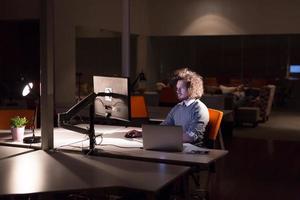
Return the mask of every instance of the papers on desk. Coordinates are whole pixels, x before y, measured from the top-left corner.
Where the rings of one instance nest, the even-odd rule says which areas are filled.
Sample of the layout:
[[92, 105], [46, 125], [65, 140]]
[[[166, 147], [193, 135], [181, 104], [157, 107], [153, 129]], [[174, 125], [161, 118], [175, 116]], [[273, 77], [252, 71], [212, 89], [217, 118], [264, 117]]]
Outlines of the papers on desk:
[[[96, 124], [94, 125], [95, 133], [96, 135], [101, 134], [99, 133], [106, 134], [122, 131], [126, 130], [126, 127], [124, 126], [120, 126], [106, 125], [102, 125]], [[89, 128], [89, 124], [79, 124], [75, 126], [82, 128], [83, 128], [88, 130]]]
[[108, 134], [104, 134], [103, 136], [103, 140], [101, 144], [102, 145], [110, 145], [119, 147], [130, 148], [139, 148], [143, 147], [142, 138], [125, 138], [124, 136], [126, 132], [122, 132], [124, 131], [120, 132], [116, 132]]
[[124, 148], [139, 148], [143, 147], [143, 145], [141, 141], [134, 139], [136, 140], [133, 140], [129, 141], [128, 139], [114, 138], [105, 138], [105, 141], [104, 139], [100, 146], [103, 145], [110, 145], [119, 147]]
[[183, 146], [183, 153], [192, 154], [205, 154], [209, 153], [209, 149], [196, 146], [189, 143], [184, 143]]

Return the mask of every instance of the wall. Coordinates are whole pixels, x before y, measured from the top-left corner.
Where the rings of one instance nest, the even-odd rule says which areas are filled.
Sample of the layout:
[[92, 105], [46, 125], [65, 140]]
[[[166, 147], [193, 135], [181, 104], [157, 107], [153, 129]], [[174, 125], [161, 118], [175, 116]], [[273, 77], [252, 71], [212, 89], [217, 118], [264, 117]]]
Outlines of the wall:
[[1, 0], [0, 5], [0, 20], [15, 20], [34, 19], [39, 19], [40, 13], [40, 0]]
[[166, 0], [162, 1], [152, 1], [149, 4], [150, 22], [150, 29], [151, 35], [208, 35], [265, 34], [300, 33], [300, 26], [296, 25], [300, 23], [300, 12], [299, 14], [300, 1], [293, 0], [288, 2], [279, 0], [225, 0], [191, 0], [187, 1], [177, 0]]
[[[35, 80], [39, 75], [39, 71], [35, 69], [39, 68], [39, 20], [39, 0], [1, 0], [0, 3], [0, 67], [1, 71], [0, 76], [0, 86], [2, 93], [1, 92], [0, 104], [6, 102], [4, 101], [11, 98], [12, 102], [7, 102], [13, 106], [16, 106], [15, 102], [17, 98], [22, 98], [20, 92], [21, 89], [24, 83], [21, 79], [21, 76], [25, 77], [31, 80]], [[18, 106], [27, 106], [22, 103]]]
[[[300, 1], [292, 0], [287, 2], [279, 0], [255, 0], [251, 1], [245, 0], [191, 0], [187, 1], [177, 0], [166, 0], [162, 1], [144, 0], [132, 0], [131, 3], [132, 32], [147, 35], [218, 35], [241, 34], [260, 34], [299, 33], [300, 13], [298, 12], [300, 5]], [[71, 21], [87, 25], [91, 24], [105, 29], [119, 31], [121, 30], [121, 7], [120, 0], [56, 0], [56, 9], [63, 11], [64, 18], [70, 17]], [[39, 18], [39, 0], [1, 0], [0, 5], [0, 19], [35, 19]]]
[[[121, 0], [54, 0], [55, 8], [55, 28], [54, 26], [55, 34], [55, 98], [56, 106], [61, 107], [71, 106], [75, 102], [76, 62], [75, 44], [76, 38], [76, 27], [89, 27], [95, 30], [109, 30], [118, 32], [122, 32], [122, 13]], [[0, 20], [8, 20], [39, 19], [40, 13], [40, 0], [1, 0], [0, 5]], [[147, 5], [146, 0], [131, 0], [131, 32], [146, 35], [148, 31], [148, 24]]]
[[[269, 0], [255, 0], [251, 1], [245, 0], [191, 0], [187, 1], [177, 0], [166, 0], [162, 1], [144, 0], [131, 0], [132, 21], [131, 32], [140, 34], [144, 36], [153, 35], [159, 36], [174, 35], [228, 35], [251, 34], [259, 34], [300, 33], [300, 13], [297, 11], [300, 6], [300, 1], [293, 0], [288, 2], [277, 0], [273, 1]], [[55, 0], [55, 92], [56, 104], [59, 106], [71, 105], [75, 100], [75, 79], [76, 53], [75, 49], [76, 27], [81, 26], [93, 27], [115, 31], [121, 31], [122, 24], [121, 0]], [[2, 0], [0, 8], [0, 19], [10, 19], [39, 18], [39, 0]], [[162, 71], [159, 66], [148, 58], [153, 52], [143, 52], [149, 55], [147, 57], [140, 55], [146, 59], [138, 62], [144, 63], [146, 61], [145, 73], [151, 74], [151, 80], [154, 82]], [[145, 46], [149, 49], [153, 48], [147, 39], [142, 40], [143, 44], [139, 46]]]
[[[121, 32], [122, 28], [122, 15], [121, 0], [108, 0], [104, 1], [94, 0], [55, 0], [55, 65], [56, 75], [55, 79], [56, 85], [56, 102], [57, 106], [65, 106], [74, 103], [75, 99], [75, 88], [76, 52], [75, 48], [76, 34], [76, 27], [93, 27], [90, 29], [101, 30], [108, 30], [117, 32]], [[132, 25], [131, 31], [134, 33], [146, 34], [147, 30], [147, 25], [146, 8], [142, 1], [134, 0], [136, 1], [132, 1]], [[102, 68], [107, 66], [98, 66]]]
[[[55, 95], [56, 107], [64, 106], [63, 107], [72, 105], [75, 101], [75, 94], [76, 80], [75, 43], [76, 38], [75, 27], [84, 25], [89, 26], [102, 27], [106, 29], [116, 30], [119, 28], [121, 19], [119, 1], [115, 0], [109, 1], [111, 3], [102, 3], [105, 1], [87, 0], [89, 1], [75, 0], [57, 0], [55, 3], [55, 91], [56, 89]], [[107, 22], [109, 17], [111, 23]], [[85, 6], [82, 4], [86, 2]]]
[[[268, 0], [256, 0], [252, 1], [246, 0], [191, 0], [187, 1], [177, 0], [165, 0], [163, 1], [148, 1], [149, 23], [149, 35], [154, 36], [160, 36], [162, 41], [168, 46], [165, 47], [157, 46], [157, 43], [149, 42], [148, 60], [146, 74], [150, 75], [153, 80], [148, 87], [153, 87], [154, 80], [164, 79], [173, 69], [179, 66], [191, 66], [198, 67], [200, 62], [197, 56], [204, 58], [202, 67], [212, 66], [217, 67], [217, 71], [231, 71], [241, 67], [241, 60], [239, 55], [241, 52], [241, 42], [237, 41], [241, 35], [260, 35], [300, 33], [300, 26], [296, 25], [300, 23], [300, 13], [297, 11], [300, 6], [300, 1], [292, 1], [286, 2], [279, 0], [272, 1]], [[209, 42], [204, 42], [207, 52], [199, 51], [199, 47], [196, 47], [194, 43], [183, 38], [179, 39], [175, 42], [169, 43], [167, 36], [224, 36], [224, 35], [237, 37], [233, 44], [229, 45], [216, 38], [208, 38]], [[222, 61], [218, 59], [213, 59], [214, 56], [221, 58], [221, 53], [221, 49], [231, 49], [235, 44], [236, 54], [231, 50], [232, 54], [231, 59], [237, 58], [237, 61], [228, 60]], [[254, 41], [256, 46], [264, 46], [258, 42], [268, 43], [268, 39], [258, 39], [261, 41]], [[279, 46], [275, 44], [273, 48], [279, 48], [278, 52], [282, 51], [281, 42]], [[287, 60], [281, 60], [277, 65], [282, 65]], [[164, 63], [165, 60], [171, 58], [171, 63]], [[274, 60], [277, 60], [283, 56], [280, 56]], [[180, 50], [176, 50], [176, 48], [183, 48]], [[234, 63], [240, 64], [236, 67]], [[199, 45], [204, 44], [198, 42]], [[272, 62], [268, 64], [272, 66]]]
[[[227, 82], [230, 78], [241, 79], [263, 78], [268, 79], [282, 78], [286, 77], [286, 70], [288, 63], [299, 64], [300, 58], [298, 53], [300, 48], [300, 39], [299, 35], [254, 35], [232, 36], [177, 36], [151, 37], [152, 54], [150, 59], [160, 70], [159, 75], [160, 79], [166, 78], [166, 74], [169, 74], [177, 68], [182, 67], [189, 67], [198, 72], [205, 77], [215, 77], [222, 78], [223, 82]], [[290, 48], [288, 42], [291, 41]]]
[[40, 50], [39, 43], [40, 45], [39, 36], [39, 20], [25, 19], [27, 20], [0, 20], [0, 70], [1, 68], [0, 77], [0, 92], [1, 90], [0, 104], [6, 99], [10, 99], [15, 100], [19, 98], [25, 99], [21, 96], [21, 92], [26, 82], [36, 80], [38, 81], [40, 73], [39, 72], [39, 48]]

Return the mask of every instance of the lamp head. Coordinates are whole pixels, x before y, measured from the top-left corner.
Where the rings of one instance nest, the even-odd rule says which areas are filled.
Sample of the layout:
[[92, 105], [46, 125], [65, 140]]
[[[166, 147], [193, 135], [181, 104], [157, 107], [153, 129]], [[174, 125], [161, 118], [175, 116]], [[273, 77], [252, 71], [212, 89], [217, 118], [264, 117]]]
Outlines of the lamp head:
[[30, 95], [30, 93], [33, 88], [33, 84], [34, 83], [31, 82], [27, 83], [24, 87], [22, 91], [22, 96], [24, 96], [24, 97], [28, 95], [29, 93]]
[[142, 72], [138, 74], [136, 78], [133, 82], [131, 86], [131, 89], [133, 92], [136, 85], [138, 82], [139, 81], [141, 83], [145, 83], [146, 79], [145, 74]]
[[146, 81], [146, 78], [144, 73], [142, 71], [139, 75], [139, 80], [142, 81]]

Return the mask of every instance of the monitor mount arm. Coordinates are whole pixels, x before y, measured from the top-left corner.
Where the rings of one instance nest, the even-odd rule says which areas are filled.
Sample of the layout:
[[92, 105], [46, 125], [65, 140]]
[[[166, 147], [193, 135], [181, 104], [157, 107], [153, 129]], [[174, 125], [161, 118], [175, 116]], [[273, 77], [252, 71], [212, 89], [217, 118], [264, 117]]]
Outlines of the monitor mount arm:
[[[106, 93], [102, 92], [98, 93], [97, 94], [93, 92], [73, 106], [67, 112], [61, 113], [58, 114], [58, 124], [59, 126], [69, 130], [77, 132], [88, 135], [89, 137], [89, 146], [88, 153], [92, 153], [95, 149], [96, 139], [94, 125], [94, 120], [95, 110], [94, 103], [97, 96], [101, 96], [102, 97], [106, 96], [113, 97], [124, 97], [125, 95], [118, 94], [114, 93]], [[89, 107], [89, 119], [90, 117], [89, 129], [85, 129], [74, 125], [70, 123], [71, 119], [77, 115], [81, 110], [87, 107], [88, 105]]]

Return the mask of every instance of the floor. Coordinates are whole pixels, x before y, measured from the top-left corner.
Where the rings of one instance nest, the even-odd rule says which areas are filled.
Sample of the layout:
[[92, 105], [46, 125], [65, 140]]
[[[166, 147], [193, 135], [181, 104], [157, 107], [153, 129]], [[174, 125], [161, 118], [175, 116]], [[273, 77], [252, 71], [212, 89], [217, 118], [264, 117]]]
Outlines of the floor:
[[[225, 142], [226, 148], [230, 153], [217, 163], [217, 173], [212, 176], [209, 189], [210, 200], [249, 200], [247, 199], [263, 200], [267, 199], [278, 200], [286, 199], [291, 200], [296, 200], [300, 199], [300, 161], [299, 157], [300, 149], [300, 137], [292, 137], [288, 134], [292, 132], [289, 125], [293, 126], [293, 134], [300, 134], [300, 119], [299, 121], [300, 112], [295, 112], [280, 110], [275, 112], [270, 117], [269, 121], [264, 124], [259, 124], [258, 128], [250, 128], [234, 129], [234, 135], [225, 137]], [[272, 131], [280, 129], [280, 134], [286, 134], [286, 137], [277, 137], [272, 138]], [[248, 132], [248, 136], [252, 135], [251, 137], [247, 137], [247, 134], [239, 137], [244, 131]], [[258, 135], [255, 138], [253, 135]]]

